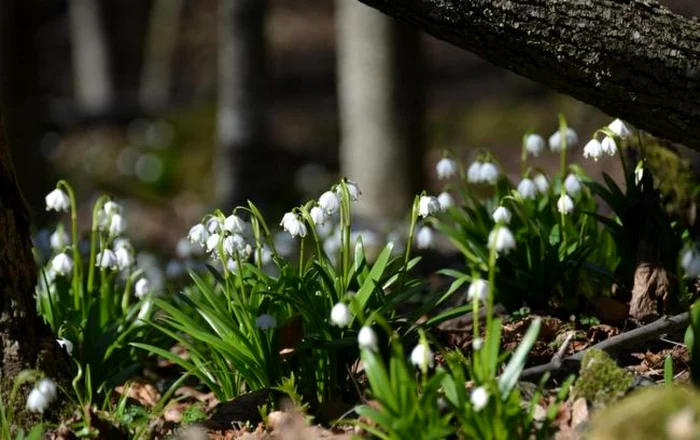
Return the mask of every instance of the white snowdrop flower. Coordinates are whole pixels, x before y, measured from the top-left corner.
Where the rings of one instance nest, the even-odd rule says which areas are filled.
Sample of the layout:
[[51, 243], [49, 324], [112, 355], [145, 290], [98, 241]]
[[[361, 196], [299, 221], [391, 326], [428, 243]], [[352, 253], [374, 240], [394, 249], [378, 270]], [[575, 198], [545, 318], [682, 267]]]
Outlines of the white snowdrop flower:
[[226, 231], [237, 234], [245, 235], [248, 230], [248, 226], [247, 222], [242, 219], [238, 216], [233, 214], [225, 219], [223, 227]]
[[423, 369], [428, 367], [433, 369], [434, 365], [434, 354], [428, 345], [429, 344], [418, 343], [414, 348], [411, 353], [410, 358], [412, 364], [419, 368]]
[[63, 211], [67, 212], [70, 208], [70, 200], [67, 194], [62, 190], [57, 188], [52, 191], [45, 197], [46, 207], [46, 211], [54, 210], [58, 212]]
[[295, 214], [291, 211], [284, 214], [280, 224], [285, 230], [286, 228], [285, 224], [290, 222], [297, 221], [298, 221], [296, 214]]
[[602, 151], [610, 156], [614, 156], [617, 152], [617, 145], [615, 141], [612, 137], [606, 136], [603, 140], [601, 146], [602, 144]]
[[433, 247], [434, 243], [434, 234], [433, 229], [427, 226], [422, 226], [416, 234], [416, 244], [419, 249], [427, 249]]
[[557, 203], [557, 208], [559, 212], [566, 215], [571, 213], [574, 209], [574, 204], [572, 198], [567, 194], [562, 194], [559, 199]]
[[474, 389], [471, 393], [470, 400], [473, 406], [475, 412], [479, 412], [481, 410], [487, 405], [489, 398], [488, 391], [482, 386]]
[[102, 210], [100, 210], [97, 214], [96, 224], [99, 231], [107, 231], [110, 223], [109, 215]]
[[472, 344], [473, 350], [479, 351], [482, 347], [484, 342], [483, 338], [479, 337], [476, 337], [472, 342]]
[[566, 193], [571, 195], [572, 197], [576, 197], [580, 194], [581, 190], [581, 185], [579, 179], [573, 174], [569, 174], [566, 178], [564, 182], [565, 190], [566, 188]]
[[64, 276], [72, 272], [73, 268], [73, 261], [70, 256], [65, 253], [60, 253], [51, 260], [51, 268], [54, 273]]
[[61, 348], [67, 350], [65, 351], [69, 354], [68, 355], [72, 356], [73, 350], [74, 347], [72, 342], [69, 340], [65, 338], [58, 338], [56, 341]]
[[[560, 152], [562, 149], [562, 143], [561, 134], [559, 130], [558, 130], [550, 136], [549, 141], [549, 147], [552, 152]], [[578, 144], [579, 139], [575, 131], [571, 128], [567, 128], [566, 135], [566, 150], [576, 147]]]
[[138, 298], [142, 298], [147, 295], [150, 290], [150, 284], [147, 278], [140, 278], [135, 284], [135, 296]]
[[695, 278], [700, 276], [700, 256], [696, 249], [687, 249], [683, 254], [681, 258], [681, 265], [685, 272], [687, 277], [691, 278]]
[[120, 270], [124, 270], [130, 268], [135, 262], [135, 260], [132, 252], [128, 247], [123, 246], [118, 249], [114, 252], [117, 262], [117, 266]]
[[517, 187], [517, 191], [520, 196], [525, 199], [535, 199], [537, 194], [538, 188], [536, 184], [533, 180], [527, 178], [523, 178]]
[[346, 181], [346, 187], [347, 187], [350, 198], [350, 200], [354, 202], [357, 201], [362, 193], [359, 187], [356, 182], [348, 179]]
[[319, 226], [323, 225], [326, 221], [327, 219], [326, 215], [324, 211], [321, 207], [317, 206], [314, 206], [310, 211], [310, 217], [311, 217], [314, 224], [314, 225]]
[[96, 266], [105, 269], [115, 269], [118, 267], [116, 255], [113, 251], [109, 249], [105, 249], [97, 255], [96, 260]]
[[257, 317], [255, 322], [257, 328], [264, 331], [276, 328], [277, 324], [276, 319], [272, 316], [268, 314], [264, 314]]
[[181, 238], [177, 243], [175, 249], [176, 256], [182, 259], [185, 259], [191, 256], [193, 252], [193, 247], [189, 240], [185, 238]]
[[221, 224], [217, 217], [211, 217], [206, 221], [206, 225], [207, 231], [211, 234], [212, 234], [220, 232], [221, 228]]
[[533, 180], [537, 187], [538, 191], [542, 194], [546, 194], [549, 190], [549, 182], [547, 178], [544, 174], [537, 174], [539, 175], [535, 176]]
[[525, 148], [528, 153], [535, 157], [539, 157], [539, 156], [545, 148], [545, 140], [541, 135], [537, 134], [529, 134], [525, 139]]
[[209, 237], [206, 241], [206, 249], [208, 253], [211, 253], [217, 251], [221, 237], [219, 234], [213, 234], [209, 236]]
[[437, 198], [433, 196], [423, 196], [419, 199], [419, 203], [418, 214], [422, 217], [426, 217], [430, 215], [434, 214], [440, 211], [440, 204]]
[[638, 167], [635, 171], [635, 185], [638, 186], [640, 185], [643, 179], [644, 173], [644, 168], [642, 167]]
[[300, 237], [305, 237], [307, 233], [307, 229], [304, 223], [300, 220], [296, 214], [292, 214], [292, 217], [287, 219], [287, 221], [283, 224], [283, 228], [293, 237], [299, 236]]
[[340, 204], [340, 200], [338, 196], [335, 192], [331, 191], [325, 191], [319, 198], [318, 203], [321, 208], [329, 215], [333, 214], [339, 210]]
[[206, 228], [203, 224], [196, 224], [189, 230], [188, 237], [191, 242], [199, 244], [203, 246], [207, 241], [210, 235]]
[[232, 258], [231, 258], [227, 260], [226, 266], [229, 272], [234, 273], [232, 274], [237, 275], [239, 271], [239, 268], [238, 261]]
[[66, 232], [62, 229], [57, 229], [51, 234], [50, 239], [50, 245], [53, 250], [56, 251], [62, 250], [65, 247], [70, 244], [70, 238]]
[[621, 138], [625, 139], [631, 135], [630, 131], [628, 127], [620, 119], [616, 119], [608, 125], [608, 128], [615, 134]]
[[54, 400], [57, 395], [57, 388], [55, 384], [52, 379], [46, 378], [42, 378], [36, 383], [35, 388], [46, 397], [50, 401]]
[[352, 318], [351, 312], [348, 306], [344, 302], [340, 302], [335, 304], [331, 311], [331, 322], [336, 326], [343, 328], [348, 326]]
[[477, 279], [472, 281], [467, 291], [467, 297], [468, 301], [472, 301], [476, 297], [480, 301], [485, 302], [488, 296], [489, 286], [488, 281], [481, 279]]
[[488, 242], [488, 247], [499, 253], [503, 253], [507, 254], [511, 250], [515, 248], [516, 244], [513, 234], [506, 226], [498, 226], [489, 233]]
[[116, 238], [113, 242], [113, 249], [115, 252], [120, 249], [123, 248], [133, 249], [133, 247], [130, 242], [127, 238], [119, 237], [121, 238]]
[[378, 339], [376, 334], [372, 328], [368, 326], [363, 326], [358, 334], [358, 344], [360, 349], [366, 349], [374, 351], [378, 351]]
[[467, 171], [467, 178], [468, 182], [473, 183], [477, 183], [481, 182], [481, 171], [483, 163], [479, 161], [474, 161], [470, 166]]
[[122, 212], [122, 206], [119, 204], [111, 200], [106, 202], [103, 206], [103, 209], [105, 213], [109, 215], [114, 214], [121, 214]]
[[110, 234], [115, 235], [120, 235], [125, 231], [126, 227], [126, 223], [123, 218], [121, 214], [113, 214], [110, 220], [109, 229]]
[[504, 206], [500, 206], [493, 212], [492, 217], [494, 222], [498, 223], [509, 224], [511, 220], [512, 216], [511, 212]]
[[265, 265], [269, 264], [272, 260], [272, 253], [269, 247], [265, 245], [259, 251], [255, 251], [254, 254], [255, 263], [258, 264]]
[[493, 163], [487, 162], [482, 165], [480, 171], [480, 181], [490, 184], [495, 184], [498, 180], [499, 176], [499, 172], [497, 167]]
[[223, 241], [223, 246], [224, 252], [228, 255], [232, 257], [244, 253], [245, 248], [246, 244], [245, 240], [242, 236], [237, 234], [233, 234], [226, 237]]
[[602, 144], [596, 139], [592, 139], [584, 146], [583, 153], [583, 157], [592, 159], [597, 162], [603, 155], [604, 152]]
[[452, 159], [445, 157], [436, 163], [436, 170], [438, 179], [443, 180], [448, 179], [454, 176], [458, 171], [458, 164]]
[[454, 206], [455, 202], [453, 197], [452, 196], [449, 192], [441, 192], [437, 197], [438, 201], [440, 205], [440, 209], [441, 211], [445, 211], [449, 208], [453, 206]]
[[39, 413], [43, 413], [47, 409], [51, 402], [43, 393], [41, 393], [38, 389], [34, 388], [30, 393], [27, 400], [26, 408], [30, 411]]

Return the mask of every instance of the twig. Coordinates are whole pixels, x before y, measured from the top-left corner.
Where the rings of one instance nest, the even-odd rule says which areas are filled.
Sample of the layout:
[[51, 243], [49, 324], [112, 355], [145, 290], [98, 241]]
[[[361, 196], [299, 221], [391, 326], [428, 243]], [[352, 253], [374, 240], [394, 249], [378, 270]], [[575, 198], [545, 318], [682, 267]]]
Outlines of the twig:
[[556, 362], [561, 363], [561, 361], [572, 340], [575, 335], [575, 331], [568, 331], [567, 335], [559, 349], [551, 359], [550, 363], [554, 363]]
[[528, 381], [533, 381], [537, 379], [547, 372], [568, 372], [575, 371], [579, 366], [586, 352], [591, 349], [597, 349], [609, 352], [617, 352], [636, 345], [647, 340], [654, 339], [664, 334], [679, 330], [687, 326], [690, 321], [689, 313], [687, 312], [678, 315], [663, 317], [647, 325], [618, 335], [608, 339], [557, 362], [552, 361], [546, 364], [525, 369], [521, 375], [521, 380]]

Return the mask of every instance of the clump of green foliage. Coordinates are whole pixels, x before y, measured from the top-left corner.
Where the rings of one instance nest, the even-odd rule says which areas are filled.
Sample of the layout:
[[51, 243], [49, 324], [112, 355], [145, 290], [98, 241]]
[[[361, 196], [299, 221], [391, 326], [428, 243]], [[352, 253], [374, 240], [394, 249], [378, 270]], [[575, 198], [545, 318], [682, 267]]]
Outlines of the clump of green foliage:
[[602, 350], [592, 349], [585, 354], [581, 364], [580, 375], [575, 384], [573, 392], [576, 397], [583, 397], [595, 407], [603, 407], [620, 398], [625, 394], [632, 384], [633, 377], [630, 373], [619, 367], [611, 357]]

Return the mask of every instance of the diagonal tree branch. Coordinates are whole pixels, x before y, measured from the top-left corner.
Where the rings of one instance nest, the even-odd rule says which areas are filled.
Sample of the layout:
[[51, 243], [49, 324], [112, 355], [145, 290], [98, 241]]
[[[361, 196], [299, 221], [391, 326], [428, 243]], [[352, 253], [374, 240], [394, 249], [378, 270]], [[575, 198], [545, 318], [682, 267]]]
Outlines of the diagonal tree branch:
[[472, 52], [491, 62], [597, 107], [610, 114], [620, 117], [653, 134], [700, 150], [700, 23], [673, 13], [652, 0], [359, 0], [434, 36]]

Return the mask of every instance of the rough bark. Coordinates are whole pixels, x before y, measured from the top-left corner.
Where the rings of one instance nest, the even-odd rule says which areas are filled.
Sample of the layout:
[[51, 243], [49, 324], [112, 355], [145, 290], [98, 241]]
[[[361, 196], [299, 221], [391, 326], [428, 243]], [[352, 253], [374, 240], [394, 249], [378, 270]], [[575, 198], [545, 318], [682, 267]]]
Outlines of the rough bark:
[[344, 175], [357, 181], [363, 193], [355, 212], [375, 220], [397, 220], [403, 218], [421, 182], [422, 145], [421, 124], [423, 105], [420, 68], [421, 64], [420, 36], [416, 31], [366, 6], [345, 0], [336, 0], [336, 17], [341, 138], [340, 154], [341, 170]]
[[96, 114], [102, 112], [113, 102], [113, 83], [111, 75], [106, 34], [101, 18], [98, 0], [69, 0], [70, 31], [74, 71], [74, 84], [76, 99], [83, 112]]
[[620, 117], [653, 134], [700, 150], [700, 23], [672, 13], [652, 0], [359, 0], [448, 42], [470, 51], [493, 63], [593, 105], [610, 114]]
[[255, 164], [265, 156], [263, 150], [266, 146], [266, 101], [265, 97], [266, 77], [266, 51], [264, 21], [266, 9], [266, 0], [220, 0], [218, 32], [218, 90], [217, 129], [218, 147], [214, 165], [217, 206], [228, 207], [244, 202], [246, 198], [254, 198], [263, 180]]

